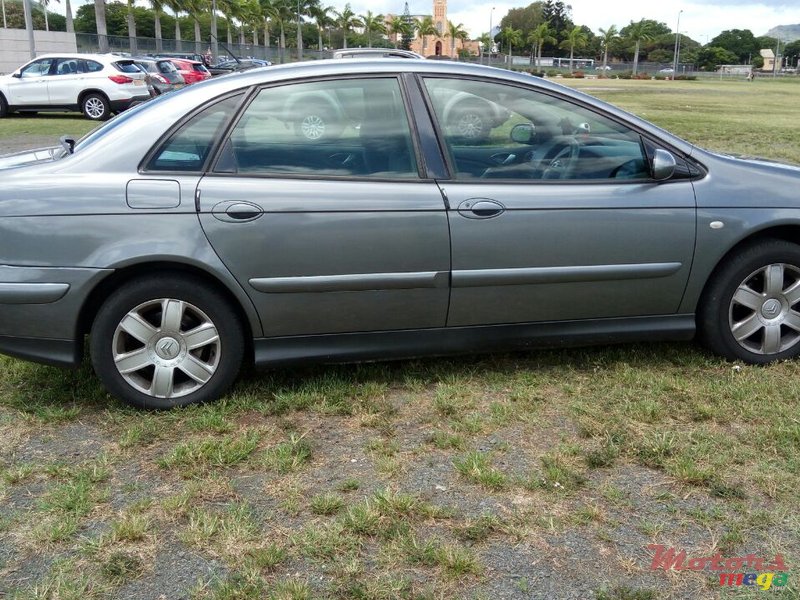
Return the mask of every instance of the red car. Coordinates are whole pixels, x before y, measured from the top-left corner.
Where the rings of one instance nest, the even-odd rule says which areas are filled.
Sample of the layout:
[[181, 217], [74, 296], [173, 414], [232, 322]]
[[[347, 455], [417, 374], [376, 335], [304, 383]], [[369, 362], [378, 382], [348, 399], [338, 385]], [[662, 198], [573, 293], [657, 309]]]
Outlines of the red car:
[[205, 80], [211, 77], [211, 74], [202, 62], [185, 59], [178, 59], [172, 58], [171, 61], [177, 68], [183, 77], [185, 82], [187, 85]]

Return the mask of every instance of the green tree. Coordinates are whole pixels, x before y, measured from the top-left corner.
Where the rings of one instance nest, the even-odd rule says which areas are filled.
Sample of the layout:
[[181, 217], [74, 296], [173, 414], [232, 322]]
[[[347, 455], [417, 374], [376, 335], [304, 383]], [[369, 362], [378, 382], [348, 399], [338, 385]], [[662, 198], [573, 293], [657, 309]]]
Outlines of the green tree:
[[549, 26], [549, 22], [544, 22], [537, 26], [529, 35], [526, 41], [533, 46], [534, 52], [536, 57], [535, 62], [535, 66], [538, 67], [541, 65], [542, 49], [545, 44], [556, 44], [558, 40], [554, 37], [554, 33]]
[[638, 22], [632, 22], [624, 28], [622, 34], [630, 40], [635, 45], [634, 53], [633, 74], [635, 75], [638, 70], [638, 62], [641, 42], [653, 39], [658, 29], [654, 25], [654, 21], [642, 19]]
[[508, 27], [522, 31], [523, 37], [527, 39], [534, 29], [544, 21], [543, 13], [544, 1], [536, 1], [526, 7], [514, 8], [510, 9], [502, 19], [499, 24], [501, 30]]
[[606, 29], [601, 28], [599, 29], [601, 41], [601, 45], [603, 52], [603, 62], [602, 64], [604, 71], [608, 62], [609, 48], [614, 41], [619, 38], [619, 31], [615, 25], [611, 25]]
[[347, 37], [351, 29], [363, 26], [363, 24], [352, 10], [350, 5], [348, 2], [341, 12], [334, 11], [336, 25], [343, 31], [343, 48], [348, 49], [347, 41]]
[[[462, 23], [454, 24], [450, 21], [448, 21], [447, 34], [450, 38], [450, 43], [451, 49], [450, 53], [451, 57], [455, 56], [457, 57], [455, 50], [456, 40], [466, 41], [469, 37], [469, 36]], [[519, 36], [521, 45], [521, 32]]]
[[520, 30], [518, 30], [508, 27], [499, 32], [499, 36], [502, 42], [507, 49], [509, 58], [508, 60], [509, 66], [513, 66], [513, 47], [515, 46], [520, 47], [523, 43], [523, 38]]
[[726, 64], [735, 64], [737, 61], [737, 55], [722, 47], [711, 46], [702, 48], [698, 53], [697, 60], [697, 65], [701, 70], [714, 71], [721, 65]]
[[547, 0], [542, 4], [542, 14], [541, 19], [549, 23], [554, 35], [558, 39], [562, 39], [564, 32], [572, 28], [574, 25], [571, 18], [571, 7], [561, 1]]
[[394, 38], [394, 46], [397, 50], [400, 40], [407, 34], [408, 28], [408, 23], [402, 16], [396, 15], [391, 18], [389, 25], [388, 31]]
[[363, 25], [364, 31], [367, 37], [368, 47], [372, 48], [372, 33], [386, 34], [385, 17], [383, 14], [374, 14], [368, 10], [365, 14], [361, 16], [361, 21]]
[[175, 18], [175, 31], [176, 49], [180, 52], [182, 49], [182, 37], [180, 23], [180, 13], [184, 12], [183, 0], [164, 0], [164, 4], [174, 12]]
[[311, 16], [316, 26], [318, 34], [318, 48], [321, 53], [323, 50], [323, 30], [328, 27], [334, 24], [331, 15], [333, 11], [333, 7], [323, 5], [317, 2], [311, 9]]
[[566, 35], [565, 39], [561, 42], [560, 47], [565, 49], [569, 47], [570, 53], [570, 60], [569, 67], [571, 71], [573, 67], [574, 51], [576, 48], [580, 50], [588, 44], [588, 37], [585, 31], [579, 26], [574, 26]]
[[427, 49], [427, 36], [434, 36], [438, 37], [439, 33], [435, 25], [431, 16], [426, 16], [417, 22], [417, 30], [422, 39], [422, 54], [427, 55], [426, 51]]
[[[752, 32], [748, 29], [733, 29], [723, 31], [709, 42], [708, 47], [722, 48], [735, 55], [737, 59], [728, 63], [718, 63], [721, 64], [745, 63], [752, 57], [758, 55], [761, 48]], [[770, 47], [775, 48], [774, 42]]]

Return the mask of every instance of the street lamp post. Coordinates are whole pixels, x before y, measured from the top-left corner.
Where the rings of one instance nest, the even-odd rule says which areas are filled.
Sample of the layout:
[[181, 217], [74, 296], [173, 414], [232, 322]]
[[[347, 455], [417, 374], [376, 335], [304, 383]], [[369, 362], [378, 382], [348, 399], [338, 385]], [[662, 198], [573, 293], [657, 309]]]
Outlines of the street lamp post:
[[489, 25], [490, 23], [489, 32], [489, 50], [487, 60], [487, 65], [491, 65], [491, 58], [493, 50], [494, 42], [492, 33], [493, 27], [493, 13], [496, 7], [491, 7], [490, 14], [490, 18]]
[[678, 14], [676, 30], [676, 36], [674, 54], [673, 69], [672, 78], [673, 82], [677, 73], [679, 53], [680, 51], [680, 18], [683, 11], [684, 10], [680, 10]]
[[5, 5], [5, 0], [0, 0], [0, 4], [2, 4], [2, 12], [3, 24], [3, 28], [7, 28], [6, 10]]
[[301, 23], [300, 4], [300, 0], [297, 0], [297, 46], [298, 60], [302, 62], [302, 30]]

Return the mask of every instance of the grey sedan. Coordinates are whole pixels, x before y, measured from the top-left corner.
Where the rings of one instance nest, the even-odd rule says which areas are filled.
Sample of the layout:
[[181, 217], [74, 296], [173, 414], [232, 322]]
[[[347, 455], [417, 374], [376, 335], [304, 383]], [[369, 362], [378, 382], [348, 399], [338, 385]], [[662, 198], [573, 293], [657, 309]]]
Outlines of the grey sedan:
[[[316, 62], [248, 72], [192, 86], [129, 110], [76, 143], [65, 138], [60, 148], [4, 157], [0, 166], [0, 352], [64, 367], [78, 365], [88, 336], [94, 370], [113, 395], [138, 407], [165, 408], [214, 399], [227, 392], [245, 361], [274, 367], [307, 361], [357, 361], [545, 345], [701, 337], [712, 350], [730, 359], [762, 363], [794, 357], [800, 350], [800, 167], [712, 154], [592, 97], [539, 79], [479, 66], [402, 59]], [[485, 136], [465, 136], [447, 108], [453, 97], [468, 99], [492, 123]], [[310, 108], [338, 103], [339, 108], [309, 121]]]

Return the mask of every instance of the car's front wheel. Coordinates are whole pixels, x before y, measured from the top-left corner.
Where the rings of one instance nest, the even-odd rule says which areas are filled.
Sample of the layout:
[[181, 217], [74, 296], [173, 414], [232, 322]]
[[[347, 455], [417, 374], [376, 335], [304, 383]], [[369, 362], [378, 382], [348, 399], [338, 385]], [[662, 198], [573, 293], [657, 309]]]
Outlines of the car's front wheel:
[[7, 102], [5, 98], [1, 93], [0, 95], [0, 118], [7, 116], [8, 112], [8, 106]]
[[97, 121], [103, 121], [109, 119], [111, 115], [110, 105], [108, 101], [103, 95], [96, 93], [87, 94], [82, 100], [81, 105], [81, 110], [86, 118]]
[[122, 286], [107, 299], [96, 315], [90, 337], [92, 362], [97, 375], [114, 396], [136, 407], [162, 409], [215, 400], [226, 392], [237, 377], [244, 355], [244, 333], [236, 313], [222, 294], [192, 278], [179, 275], [164, 275], [135, 280]]
[[700, 332], [706, 344], [715, 352], [730, 359], [756, 364], [763, 364], [800, 355], [800, 246], [781, 240], [767, 240], [746, 247], [732, 256], [710, 281], [698, 314]]

